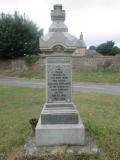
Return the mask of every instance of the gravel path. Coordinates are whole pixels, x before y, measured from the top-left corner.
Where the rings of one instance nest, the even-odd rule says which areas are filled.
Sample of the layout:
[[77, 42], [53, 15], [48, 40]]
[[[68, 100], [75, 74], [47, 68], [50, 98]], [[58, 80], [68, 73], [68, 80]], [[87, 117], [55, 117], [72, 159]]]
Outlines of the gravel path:
[[[78, 83], [74, 82], [73, 85], [73, 91], [87, 92], [91, 92], [104, 93], [114, 95], [120, 95], [120, 84], [111, 84], [95, 83], [80, 82]], [[45, 82], [44, 80], [34, 79], [21, 78], [5, 77], [0, 77], [0, 85], [9, 85], [14, 86], [27, 87], [40, 88], [44, 88], [45, 86]]]

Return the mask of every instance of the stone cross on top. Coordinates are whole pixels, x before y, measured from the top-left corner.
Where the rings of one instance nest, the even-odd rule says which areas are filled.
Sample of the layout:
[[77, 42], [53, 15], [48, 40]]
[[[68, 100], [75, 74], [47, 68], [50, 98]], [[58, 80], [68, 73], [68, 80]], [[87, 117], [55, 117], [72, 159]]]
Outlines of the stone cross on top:
[[61, 4], [56, 4], [52, 7], [54, 8], [51, 11], [51, 17], [52, 23], [49, 28], [49, 32], [45, 35], [40, 38], [40, 44], [39, 42], [41, 52], [47, 54], [55, 52], [54, 53], [58, 52], [57, 51], [56, 48], [62, 48], [63, 53], [65, 54], [72, 55], [74, 51], [78, 48], [80, 48], [82, 51], [83, 54], [83, 51], [85, 56], [86, 46], [86, 45], [83, 39], [83, 37], [82, 33], [79, 39], [72, 35], [68, 32], [68, 28], [64, 22], [65, 22], [66, 16], [66, 12]]
[[65, 10], [62, 10], [62, 5], [61, 4], [57, 4], [55, 5], [54, 6], [54, 10], [51, 10], [51, 20], [54, 21], [65, 21]]

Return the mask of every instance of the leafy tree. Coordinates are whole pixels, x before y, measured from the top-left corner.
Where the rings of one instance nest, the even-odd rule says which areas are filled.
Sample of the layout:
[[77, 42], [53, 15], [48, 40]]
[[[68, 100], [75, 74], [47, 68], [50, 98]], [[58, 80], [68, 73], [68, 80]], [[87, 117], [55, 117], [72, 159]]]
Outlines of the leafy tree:
[[25, 55], [29, 55], [38, 53], [39, 51], [39, 37], [41, 36], [42, 32], [42, 30], [39, 30], [37, 26], [30, 20], [25, 18], [25, 14], [24, 16], [18, 14], [18, 12], [15, 12], [14, 15], [6, 14], [2, 13], [0, 16], [0, 59], [13, 59], [17, 58], [22, 57]]
[[115, 42], [111, 41], [107, 41], [106, 43], [103, 43], [99, 45], [96, 49], [96, 51], [104, 55], [115, 55], [120, 53], [120, 47], [119, 49], [116, 45], [115, 47]]
[[120, 48], [119, 48], [116, 46], [114, 46], [112, 52], [115, 54], [113, 55], [120, 54]]
[[93, 45], [89, 47], [89, 50], [96, 50], [96, 46]]

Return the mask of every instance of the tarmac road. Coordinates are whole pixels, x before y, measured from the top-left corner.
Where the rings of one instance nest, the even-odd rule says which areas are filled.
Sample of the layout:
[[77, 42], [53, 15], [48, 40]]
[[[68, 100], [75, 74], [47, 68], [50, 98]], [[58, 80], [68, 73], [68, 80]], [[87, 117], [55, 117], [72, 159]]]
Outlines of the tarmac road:
[[[79, 82], [79, 83], [74, 82], [73, 85], [73, 91], [88, 92], [104, 93], [114, 95], [120, 95], [120, 84], [111, 84], [95, 83]], [[41, 88], [45, 88], [45, 81], [44, 81], [37, 79], [20, 78], [6, 77], [0, 77], [0, 85], [6, 85], [15, 86], [26, 87]]]

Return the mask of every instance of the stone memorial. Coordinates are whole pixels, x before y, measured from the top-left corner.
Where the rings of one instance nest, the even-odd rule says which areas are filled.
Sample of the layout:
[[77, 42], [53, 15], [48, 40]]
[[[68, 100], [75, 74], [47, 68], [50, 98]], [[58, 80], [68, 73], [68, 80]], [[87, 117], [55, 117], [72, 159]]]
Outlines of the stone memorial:
[[71, 57], [55, 54], [57, 55], [52, 55], [47, 57], [46, 60], [46, 103], [45, 103], [39, 119], [38, 123], [36, 127], [35, 137], [37, 146], [62, 145], [62, 144], [83, 145], [85, 144], [85, 129], [83, 124], [80, 119], [80, 117], [75, 105], [72, 101], [72, 72]]
[[[79, 39], [70, 33], [69, 32], [68, 28], [65, 23], [66, 16], [66, 12], [61, 4], [56, 4], [52, 7], [54, 8], [51, 11], [51, 15], [50, 13], [52, 23], [49, 28], [49, 32], [41, 37], [40, 38], [39, 44], [41, 52], [47, 55], [50, 54], [58, 52], [62, 52], [66, 54], [71, 56], [75, 51], [75, 55], [77, 51], [77, 56], [79, 56], [79, 52], [80, 50], [80, 55], [81, 57], [81, 53], [84, 57], [86, 53], [86, 44], [84, 40], [82, 32]], [[78, 20], [79, 22], [79, 19]]]

